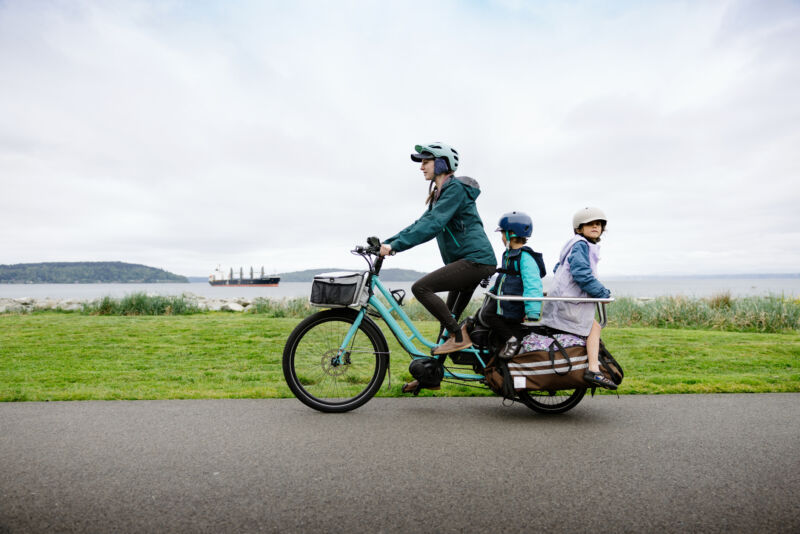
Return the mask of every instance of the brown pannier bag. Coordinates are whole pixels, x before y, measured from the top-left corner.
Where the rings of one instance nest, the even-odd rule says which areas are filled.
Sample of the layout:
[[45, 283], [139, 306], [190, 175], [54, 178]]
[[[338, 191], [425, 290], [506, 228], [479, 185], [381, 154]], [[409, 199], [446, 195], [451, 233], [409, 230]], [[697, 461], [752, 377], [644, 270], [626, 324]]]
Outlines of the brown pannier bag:
[[519, 354], [507, 362], [509, 373], [514, 390], [526, 389], [531, 390], [549, 390], [549, 391], [587, 387], [586, 383], [583, 379], [583, 375], [588, 366], [588, 358], [585, 346], [575, 346], [558, 350], [551, 346], [551, 351], [537, 351]]
[[[488, 386], [496, 393], [508, 398], [514, 398], [517, 390], [536, 390], [553, 391], [592, 387], [583, 380], [584, 373], [588, 368], [588, 358], [585, 346], [563, 347], [555, 340], [547, 351], [542, 350], [518, 354], [507, 362], [497, 357], [493, 358], [484, 370], [484, 375]], [[623, 371], [601, 342], [600, 360], [602, 373], [618, 384], [622, 381]]]

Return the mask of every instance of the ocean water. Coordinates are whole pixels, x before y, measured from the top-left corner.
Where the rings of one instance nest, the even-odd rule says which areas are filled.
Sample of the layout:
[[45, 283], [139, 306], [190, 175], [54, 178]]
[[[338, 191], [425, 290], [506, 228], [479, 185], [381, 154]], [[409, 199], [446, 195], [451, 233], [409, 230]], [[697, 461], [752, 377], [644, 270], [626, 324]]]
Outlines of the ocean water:
[[[90, 300], [106, 296], [119, 297], [134, 293], [143, 293], [161, 295], [179, 295], [186, 293], [207, 297], [231, 298], [240, 297], [253, 298], [260, 297], [278, 299], [284, 298], [307, 297], [310, 292], [311, 283], [282, 282], [278, 287], [212, 287], [207, 282], [197, 283], [131, 284], [0, 284], [0, 298], [38, 298]], [[783, 295], [790, 297], [800, 297], [800, 278], [700, 278], [674, 277], [654, 278], [648, 277], [639, 279], [631, 278], [614, 278], [600, 279], [612, 292], [612, 296], [623, 296], [645, 298], [682, 295], [689, 297], [705, 297], [728, 292], [734, 297], [748, 296]], [[404, 289], [411, 298], [411, 282], [383, 282], [388, 288]], [[545, 291], [549, 288], [551, 277], [544, 279]], [[486, 290], [479, 287], [476, 296]]]

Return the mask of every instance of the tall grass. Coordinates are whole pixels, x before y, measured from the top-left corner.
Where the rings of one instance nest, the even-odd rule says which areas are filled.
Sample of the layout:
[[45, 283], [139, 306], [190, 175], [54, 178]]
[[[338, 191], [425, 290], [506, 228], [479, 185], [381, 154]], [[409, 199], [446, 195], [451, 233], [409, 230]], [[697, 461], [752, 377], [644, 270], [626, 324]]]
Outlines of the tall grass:
[[200, 312], [200, 310], [196, 304], [182, 296], [167, 296], [149, 295], [142, 293], [134, 293], [118, 299], [107, 296], [99, 300], [84, 305], [83, 313], [94, 315], [122, 315], [133, 316], [172, 315], [186, 315]]
[[729, 331], [774, 333], [800, 330], [800, 300], [775, 295], [755, 297], [732, 298], [729, 294], [725, 293], [707, 298], [661, 297], [648, 301], [641, 301], [630, 298], [621, 298], [608, 307], [609, 324], [613, 326], [640, 326], [664, 328], [684, 328]]
[[[661, 297], [646, 301], [623, 297], [608, 306], [609, 326], [625, 327], [636, 326], [663, 328], [681, 328], [729, 331], [774, 333], [800, 330], [800, 299], [774, 295], [766, 296], [733, 298], [727, 292], [706, 298]], [[184, 315], [203, 312], [194, 300], [181, 296], [156, 296], [138, 293], [119, 298], [106, 297], [84, 305], [82, 313], [92, 315]], [[310, 305], [305, 297], [285, 299], [255, 299], [248, 311], [268, 317], [279, 318], [303, 318], [320, 309]], [[413, 321], [432, 320], [431, 315], [414, 298], [406, 301], [403, 309]], [[464, 317], [475, 314], [483, 299], [475, 298], [465, 312]]]
[[280, 318], [303, 318], [320, 309], [310, 305], [308, 298], [277, 299], [257, 298], [252, 303], [251, 312], [265, 315], [269, 317]]
[[[720, 294], [708, 298], [662, 297], [647, 301], [624, 297], [618, 299], [608, 307], [609, 325], [622, 327], [639, 326], [666, 328], [683, 328], [733, 331], [774, 333], [800, 330], [800, 300], [777, 296], [733, 298], [728, 294]], [[319, 309], [309, 305], [306, 298], [280, 300], [258, 299], [254, 304], [254, 312], [273, 317], [304, 317]], [[414, 321], [429, 320], [433, 317], [417, 300], [412, 299], [403, 306], [404, 311]], [[463, 317], [474, 314], [480, 306], [482, 299], [473, 299]]]
[[[608, 307], [609, 326], [627, 327], [634, 326], [665, 328], [681, 328], [729, 331], [775, 333], [800, 330], [800, 299], [793, 299], [780, 296], [769, 296], [734, 298], [727, 294], [719, 294], [708, 298], [662, 297], [647, 301], [624, 297], [618, 299]], [[283, 300], [258, 299], [254, 304], [254, 312], [273, 317], [302, 318], [319, 309], [309, 305], [306, 298], [296, 298]], [[411, 299], [402, 308], [413, 321], [431, 320], [432, 316], [418, 301]], [[463, 317], [474, 314], [480, 306], [482, 299], [473, 299]]]

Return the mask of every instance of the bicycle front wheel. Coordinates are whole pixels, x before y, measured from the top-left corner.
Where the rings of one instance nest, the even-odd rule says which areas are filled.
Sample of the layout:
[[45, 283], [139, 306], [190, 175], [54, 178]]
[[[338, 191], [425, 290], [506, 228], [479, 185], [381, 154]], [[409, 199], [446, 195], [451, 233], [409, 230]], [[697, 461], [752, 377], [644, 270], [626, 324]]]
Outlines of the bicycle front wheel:
[[355, 310], [343, 308], [322, 311], [307, 318], [298, 325], [289, 336], [283, 352], [283, 370], [285, 379], [290, 389], [298, 399], [309, 407], [325, 412], [344, 412], [352, 410], [364, 404], [377, 393], [384, 379], [388, 367], [389, 353], [385, 337], [375, 323], [365, 316], [342, 355], [339, 350], [357, 315]]
[[538, 391], [524, 390], [518, 391], [518, 397], [521, 402], [531, 409], [538, 413], [547, 414], [558, 414], [566, 412], [576, 406], [583, 398], [586, 392], [586, 388], [578, 388], [574, 390], [542, 391]]

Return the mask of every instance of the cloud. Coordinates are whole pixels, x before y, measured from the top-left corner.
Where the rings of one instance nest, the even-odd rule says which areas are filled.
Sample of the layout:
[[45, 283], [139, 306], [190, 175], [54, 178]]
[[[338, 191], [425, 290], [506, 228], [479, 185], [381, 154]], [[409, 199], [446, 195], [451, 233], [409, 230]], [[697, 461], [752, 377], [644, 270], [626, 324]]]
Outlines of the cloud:
[[[796, 271], [800, 254], [783, 246], [796, 240], [800, 130], [800, 106], [797, 102], [800, 9], [793, 2], [627, 3], [608, 5], [512, 2], [349, 2], [321, 2], [79, 2], [0, 2], [0, 225], [14, 230], [0, 235], [0, 263], [70, 259], [107, 259], [155, 264], [183, 274], [204, 274], [216, 265], [262, 264], [279, 271], [352, 263], [348, 248], [371, 233], [387, 238], [421, 215], [427, 187], [408, 155], [415, 143], [444, 139], [461, 150], [463, 173], [477, 178], [482, 186], [479, 208], [489, 231], [504, 211], [527, 210], [535, 220], [534, 245], [551, 263], [569, 234], [570, 214], [583, 205], [602, 206], [611, 221], [604, 245], [603, 272], [618, 274]], [[428, 244], [390, 259], [393, 266], [430, 270], [441, 264], [435, 245]]]

